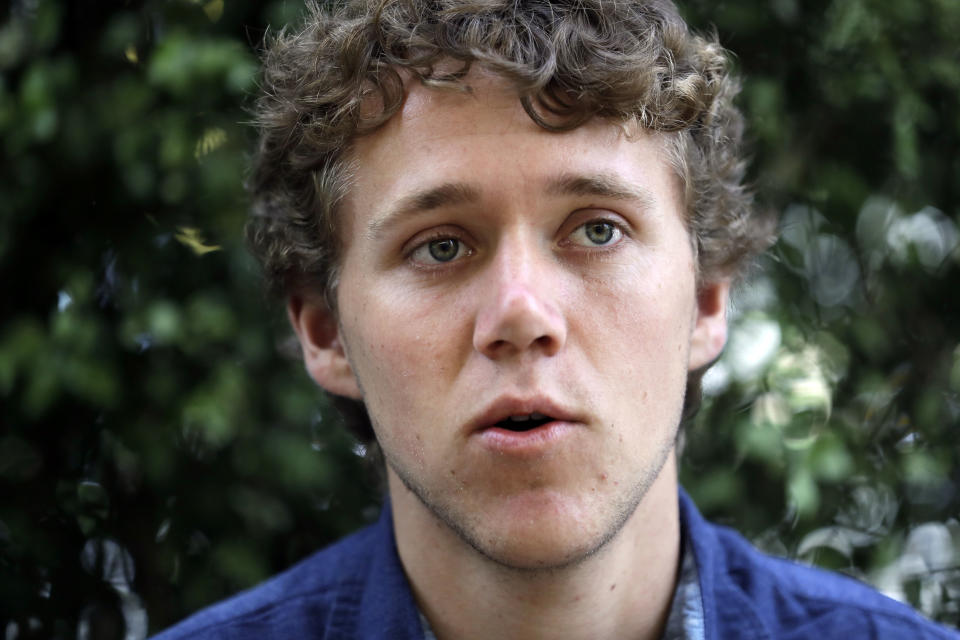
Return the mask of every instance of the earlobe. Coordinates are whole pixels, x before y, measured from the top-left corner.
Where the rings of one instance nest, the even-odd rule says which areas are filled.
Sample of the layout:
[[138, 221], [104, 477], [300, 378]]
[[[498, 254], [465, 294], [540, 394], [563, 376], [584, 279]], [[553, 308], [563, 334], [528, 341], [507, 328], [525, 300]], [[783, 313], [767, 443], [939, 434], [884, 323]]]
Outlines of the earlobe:
[[288, 317], [300, 343], [306, 370], [318, 385], [332, 394], [360, 400], [362, 396], [355, 376], [344, 349], [336, 319], [325, 303], [319, 300], [312, 300], [299, 296], [290, 296], [287, 306]]
[[707, 365], [719, 356], [725, 344], [727, 336], [727, 320], [726, 315], [730, 285], [729, 280], [721, 280], [716, 282], [708, 283], [698, 289], [696, 316], [691, 338], [688, 369], [694, 371]]

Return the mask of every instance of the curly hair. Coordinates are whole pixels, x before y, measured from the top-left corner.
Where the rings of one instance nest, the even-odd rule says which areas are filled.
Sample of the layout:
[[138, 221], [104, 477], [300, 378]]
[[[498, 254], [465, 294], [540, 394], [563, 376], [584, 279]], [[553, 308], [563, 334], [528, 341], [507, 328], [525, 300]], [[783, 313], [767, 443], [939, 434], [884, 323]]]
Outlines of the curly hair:
[[[404, 78], [440, 89], [468, 90], [462, 82], [474, 63], [510, 82], [527, 114], [538, 125], [550, 131], [570, 130], [593, 118], [631, 123], [665, 135], [672, 164], [684, 187], [685, 220], [696, 251], [699, 283], [737, 275], [748, 261], [771, 243], [772, 225], [754, 210], [751, 194], [744, 186], [745, 163], [741, 150], [743, 119], [733, 102], [740, 85], [729, 69], [728, 55], [715, 39], [692, 33], [669, 0], [348, 0], [323, 6], [310, 2], [305, 26], [297, 32], [281, 32], [268, 40], [263, 57], [262, 91], [254, 109], [260, 135], [249, 185], [254, 200], [247, 235], [253, 252], [263, 265], [268, 286], [281, 296], [307, 287], [321, 292], [334, 313], [342, 241], [337, 206], [350, 187], [350, 142], [387, 122], [401, 107], [405, 99]], [[345, 406], [355, 432], [368, 441], [372, 438], [368, 419]], [[699, 402], [699, 371], [689, 377], [685, 414]]]

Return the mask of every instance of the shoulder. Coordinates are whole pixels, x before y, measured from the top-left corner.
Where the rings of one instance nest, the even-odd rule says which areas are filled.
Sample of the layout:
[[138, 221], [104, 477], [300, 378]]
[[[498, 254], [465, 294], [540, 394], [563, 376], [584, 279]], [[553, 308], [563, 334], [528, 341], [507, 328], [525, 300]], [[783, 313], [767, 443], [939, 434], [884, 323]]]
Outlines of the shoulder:
[[922, 640], [945, 639], [959, 640], [959, 635], [931, 622], [906, 605], [885, 596], [864, 583], [849, 577], [760, 553], [735, 532], [717, 527], [719, 546], [726, 552], [725, 579], [718, 581], [718, 593], [749, 599], [763, 627], [769, 629], [773, 638], [898, 638]]
[[960, 633], [938, 625], [920, 615], [910, 607], [885, 596], [869, 586], [852, 578], [761, 553], [735, 531], [706, 522], [696, 512], [688, 498], [681, 498], [688, 502], [682, 510], [701, 576], [706, 617], [712, 618], [719, 638], [738, 637], [790, 639], [813, 638], [818, 640], [858, 638], [929, 640], [960, 640]]
[[314, 637], [318, 629], [331, 629], [337, 626], [337, 615], [350, 609], [361, 598], [371, 572], [375, 550], [379, 543], [377, 525], [366, 528], [303, 560], [289, 569], [248, 590], [203, 610], [156, 636], [153, 640], [243, 640], [255, 638], [279, 638]]

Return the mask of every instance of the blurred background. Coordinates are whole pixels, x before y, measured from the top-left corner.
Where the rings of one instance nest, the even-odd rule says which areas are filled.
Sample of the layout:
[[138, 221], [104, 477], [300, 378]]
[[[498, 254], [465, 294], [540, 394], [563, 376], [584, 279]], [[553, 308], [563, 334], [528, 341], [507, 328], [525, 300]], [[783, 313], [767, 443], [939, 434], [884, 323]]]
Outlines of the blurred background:
[[[363, 446], [349, 437], [286, 347], [290, 335], [281, 308], [267, 299], [241, 237], [247, 203], [242, 186], [253, 138], [245, 110], [256, 91], [257, 46], [267, 29], [295, 21], [302, 7], [296, 0], [262, 3], [221, 0], [89, 1], [15, 0], [0, 9], [0, 477], [0, 630], [5, 638], [144, 638], [208, 603], [248, 587], [377, 516], [380, 490]], [[689, 0], [682, 10], [698, 29], [715, 28], [746, 78], [741, 104], [751, 122], [752, 180], [764, 206], [781, 214], [781, 239], [737, 293], [729, 348], [706, 379], [704, 408], [688, 429], [681, 479], [708, 517], [736, 527], [766, 550], [847, 572], [953, 626], [960, 621], [960, 274], [960, 4], [952, 0]]]

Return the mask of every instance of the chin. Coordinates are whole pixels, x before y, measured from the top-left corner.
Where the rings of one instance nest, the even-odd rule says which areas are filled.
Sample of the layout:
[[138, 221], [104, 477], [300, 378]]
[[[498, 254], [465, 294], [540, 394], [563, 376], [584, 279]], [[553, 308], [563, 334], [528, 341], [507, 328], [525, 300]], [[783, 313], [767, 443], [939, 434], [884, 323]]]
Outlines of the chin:
[[458, 510], [420, 500], [433, 514], [465, 543], [483, 557], [502, 567], [522, 571], [555, 571], [574, 567], [599, 552], [619, 534], [635, 511], [642, 495], [622, 503], [610, 495], [599, 499], [596, 495], [575, 497], [558, 491], [535, 491], [505, 499], [500, 498], [482, 507], [467, 509], [471, 513], [483, 514], [478, 517], [462, 517]]
[[500, 545], [496, 539], [485, 545], [477, 540], [465, 539], [477, 552], [501, 567], [519, 571], [558, 571], [576, 566], [603, 549], [619, 530], [615, 530], [603, 535], [592, 534], [579, 536], [575, 535], [547, 535], [554, 532], [542, 532], [546, 535], [522, 537], [513, 534]]
[[[617, 500], [609, 496], [605, 499], [565, 500], [563, 496], [529, 496], [509, 506], [501, 515], [499, 531], [501, 536], [489, 535], [478, 540], [489, 540], [488, 549], [477, 549], [489, 558], [504, 566], [528, 570], [557, 570], [575, 566], [599, 552], [620, 533], [635, 511], [639, 498], [617, 505]], [[496, 526], [497, 521], [489, 518], [483, 522], [488, 529]]]

